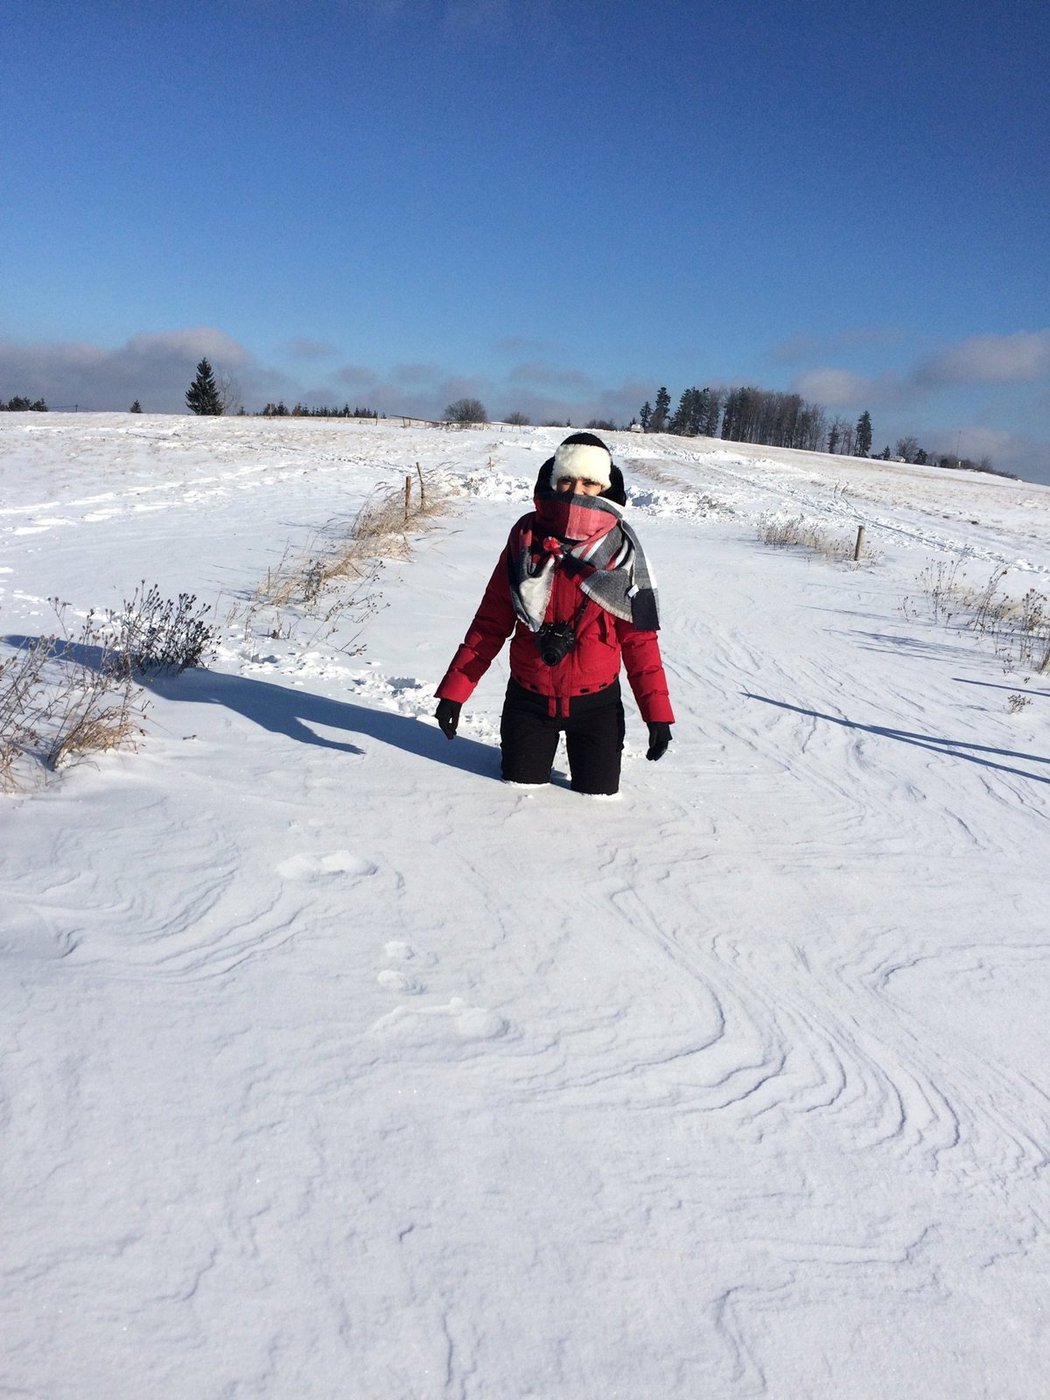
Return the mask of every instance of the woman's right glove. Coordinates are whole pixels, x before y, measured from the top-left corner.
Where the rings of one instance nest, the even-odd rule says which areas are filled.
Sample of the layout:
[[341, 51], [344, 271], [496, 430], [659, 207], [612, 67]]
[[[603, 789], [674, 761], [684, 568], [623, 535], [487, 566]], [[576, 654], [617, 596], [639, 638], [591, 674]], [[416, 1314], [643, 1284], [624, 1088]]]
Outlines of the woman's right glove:
[[671, 741], [671, 726], [665, 722], [654, 722], [648, 724], [649, 736], [649, 747], [646, 754], [646, 758], [651, 761], [657, 761], [664, 755]]
[[456, 736], [461, 709], [461, 703], [445, 699], [440, 699], [434, 716], [447, 739], [453, 740]]

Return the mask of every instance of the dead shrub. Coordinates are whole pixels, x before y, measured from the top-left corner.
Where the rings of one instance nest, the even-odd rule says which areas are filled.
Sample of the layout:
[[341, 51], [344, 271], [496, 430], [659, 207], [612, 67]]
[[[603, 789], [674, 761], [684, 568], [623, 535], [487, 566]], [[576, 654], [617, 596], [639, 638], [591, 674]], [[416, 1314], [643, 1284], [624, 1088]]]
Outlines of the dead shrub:
[[180, 673], [186, 669], [199, 666], [209, 653], [214, 641], [215, 630], [206, 620], [211, 605], [199, 605], [195, 594], [180, 593], [175, 600], [163, 598], [158, 587], [153, 584], [148, 590], [143, 580], [118, 612], [108, 611], [105, 626], [109, 651], [127, 675], [137, 671], [145, 674]]
[[76, 640], [70, 638], [65, 622], [66, 605], [52, 598], [59, 626], [56, 632], [23, 643], [0, 661], [0, 790], [12, 792], [26, 787], [34, 766], [53, 771], [94, 753], [133, 745], [145, 707], [121, 653], [115, 651], [99, 633], [90, 614]]
[[[919, 589], [934, 621], [974, 636], [990, 644], [1007, 669], [1027, 669], [1041, 674], [1050, 668], [1050, 605], [1046, 596], [1030, 588], [1020, 600], [1012, 596], [1001, 587], [1009, 571], [1006, 565], [996, 565], [984, 585], [973, 585], [959, 573], [967, 557], [961, 555], [949, 560], [938, 560], [927, 565], [918, 576]], [[906, 616], [916, 616], [921, 609], [912, 598], [905, 598], [901, 605]]]
[[54, 771], [74, 760], [82, 759], [94, 753], [106, 752], [124, 747], [133, 747], [141, 728], [132, 712], [130, 691], [119, 692], [115, 697], [110, 689], [103, 694], [89, 696], [82, 691], [77, 701], [61, 717], [55, 734], [42, 756], [47, 767]]

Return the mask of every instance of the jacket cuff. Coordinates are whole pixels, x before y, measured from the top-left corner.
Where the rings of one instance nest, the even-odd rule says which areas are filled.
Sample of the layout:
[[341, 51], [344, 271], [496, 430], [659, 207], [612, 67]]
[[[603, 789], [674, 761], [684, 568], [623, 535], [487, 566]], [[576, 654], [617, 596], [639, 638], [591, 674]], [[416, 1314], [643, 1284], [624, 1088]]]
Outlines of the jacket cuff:
[[675, 724], [675, 717], [669, 699], [665, 697], [654, 697], [643, 707], [639, 705], [643, 720], [646, 724], [653, 723], [661, 723]]
[[462, 704], [466, 702], [476, 686], [460, 673], [453, 673], [449, 672], [442, 680], [436, 690], [435, 694], [438, 699], [446, 699]]

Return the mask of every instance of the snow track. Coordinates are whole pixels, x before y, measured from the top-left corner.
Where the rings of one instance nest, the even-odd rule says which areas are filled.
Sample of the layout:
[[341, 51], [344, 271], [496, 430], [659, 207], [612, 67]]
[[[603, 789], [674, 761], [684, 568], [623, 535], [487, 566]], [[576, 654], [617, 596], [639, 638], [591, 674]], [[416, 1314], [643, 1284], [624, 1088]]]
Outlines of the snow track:
[[[362, 657], [303, 630], [251, 647], [231, 625], [214, 669], [156, 681], [142, 749], [70, 771], [40, 791], [3, 800], [1, 1117], [5, 1140], [0, 1265], [8, 1301], [0, 1392], [69, 1400], [255, 1396], [578, 1400], [686, 1396], [1039, 1400], [1046, 1389], [1050, 1076], [1044, 1025], [1050, 974], [1046, 913], [1050, 687], [899, 608], [933, 549], [1017, 562], [1022, 589], [1048, 575], [1047, 489], [825, 459], [622, 438], [637, 524], [661, 578], [664, 651], [679, 722], [666, 760], [648, 765], [638, 716], [630, 713], [622, 803], [587, 803], [557, 781], [535, 792], [500, 784], [496, 749], [505, 658], [481, 684], [451, 745], [430, 719], [433, 693], [555, 431], [444, 433], [402, 427], [144, 419], [59, 420], [44, 434], [5, 414], [0, 632], [35, 636], [54, 593], [83, 613], [160, 574], [163, 586], [246, 597], [271, 561], [421, 461], [454, 492], [453, 509], [385, 571]], [[851, 525], [860, 509], [884, 549], [881, 563], [858, 570], [759, 545], [754, 524], [773, 509]]]

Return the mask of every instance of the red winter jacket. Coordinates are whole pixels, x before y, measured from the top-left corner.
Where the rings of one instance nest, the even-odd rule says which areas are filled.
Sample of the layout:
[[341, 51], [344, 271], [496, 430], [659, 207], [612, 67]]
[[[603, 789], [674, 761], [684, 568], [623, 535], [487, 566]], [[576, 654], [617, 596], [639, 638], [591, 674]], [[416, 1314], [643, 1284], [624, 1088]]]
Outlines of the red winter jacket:
[[[511, 634], [510, 667], [512, 676], [522, 687], [548, 698], [551, 717], [567, 717], [571, 699], [603, 689], [617, 680], [623, 660], [643, 721], [674, 723], [656, 631], [637, 629], [632, 623], [619, 619], [580, 593], [577, 582], [558, 564], [545, 622], [575, 622], [576, 646], [554, 667], [542, 661], [535, 635], [517, 618], [512, 601], [508, 569], [508, 544], [494, 570], [477, 613], [436, 692], [439, 698], [464, 703]], [[514, 539], [523, 522], [519, 521], [510, 535]]]

